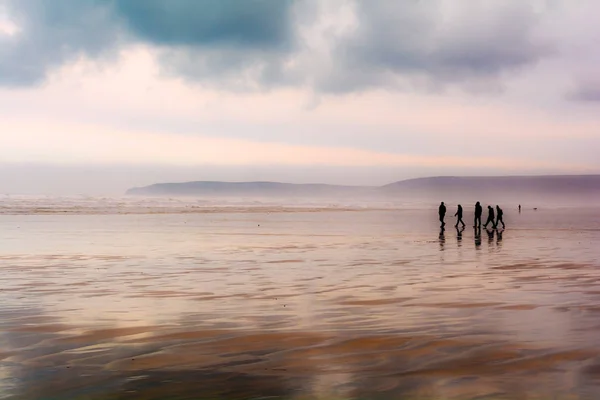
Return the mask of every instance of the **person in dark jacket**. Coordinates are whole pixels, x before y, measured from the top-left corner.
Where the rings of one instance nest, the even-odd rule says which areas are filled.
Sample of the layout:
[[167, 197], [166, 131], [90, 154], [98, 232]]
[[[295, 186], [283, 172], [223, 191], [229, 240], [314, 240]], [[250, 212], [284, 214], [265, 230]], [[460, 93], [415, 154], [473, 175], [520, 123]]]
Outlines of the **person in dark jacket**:
[[446, 212], [446, 208], [443, 201], [442, 203], [441, 201], [438, 212], [439, 212], [439, 219], [441, 223], [441, 224], [442, 229], [445, 225], [444, 219]]
[[496, 219], [497, 217], [495, 226], [498, 227], [500, 222], [502, 223], [503, 230], [505, 228], [505, 224], [503, 220], [503, 211], [497, 204], [496, 208], [497, 214]]
[[490, 222], [495, 230], [496, 227], [495, 222], [495, 216], [494, 209], [490, 206], [488, 204], [488, 218], [485, 224], [484, 223], [484, 228], [487, 228], [487, 226]]
[[481, 227], [481, 222], [482, 208], [480, 204], [480, 202], [477, 202], [475, 206], [475, 213], [474, 228]]
[[465, 226], [465, 224], [462, 219], [463, 214], [463, 210], [461, 205], [459, 203], [457, 211], [455, 215], [457, 217], [457, 221], [455, 227], [459, 227], [458, 226], [460, 222], [464, 228]]

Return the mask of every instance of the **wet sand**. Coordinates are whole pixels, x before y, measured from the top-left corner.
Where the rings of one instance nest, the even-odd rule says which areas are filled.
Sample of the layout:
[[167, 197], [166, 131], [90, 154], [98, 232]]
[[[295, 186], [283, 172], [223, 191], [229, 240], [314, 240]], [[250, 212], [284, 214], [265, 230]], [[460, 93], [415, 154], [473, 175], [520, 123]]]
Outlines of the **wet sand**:
[[500, 235], [483, 230], [479, 239], [471, 227], [459, 233], [450, 227], [440, 236], [433, 209], [294, 212], [236, 212], [105, 215], [0, 215], [0, 397], [14, 399], [239, 399], [243, 398], [330, 399], [592, 399], [600, 398], [600, 227], [599, 210], [566, 209], [519, 213], [505, 209], [508, 228]]

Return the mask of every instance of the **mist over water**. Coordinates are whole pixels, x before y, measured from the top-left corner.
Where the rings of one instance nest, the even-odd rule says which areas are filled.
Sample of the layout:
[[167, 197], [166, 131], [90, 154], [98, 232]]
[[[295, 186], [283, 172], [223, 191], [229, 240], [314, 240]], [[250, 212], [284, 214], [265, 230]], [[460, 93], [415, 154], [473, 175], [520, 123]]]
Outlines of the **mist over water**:
[[442, 200], [448, 205], [448, 213], [454, 213], [458, 204], [462, 204], [466, 215], [473, 212], [475, 203], [479, 201], [483, 205], [498, 205], [507, 210], [517, 209], [520, 204], [523, 210], [564, 208], [594, 208], [600, 206], [600, 195], [594, 192], [582, 193], [563, 192], [552, 195], [542, 192], [537, 194], [529, 192], [520, 194], [508, 193], [491, 193], [483, 191], [474, 191], [464, 192], [452, 191], [442, 192], [437, 190], [406, 193], [383, 193], [358, 195], [343, 193], [320, 196], [298, 195], [290, 196], [253, 194], [229, 195], [185, 196], [168, 195], [160, 196], [82, 196], [0, 195], [0, 214], [24, 214], [87, 213], [98, 214], [197, 213], [217, 211], [236, 207], [240, 210], [261, 210], [261, 207], [274, 207], [278, 209], [292, 208], [345, 209], [413, 209], [418, 210], [435, 209]]

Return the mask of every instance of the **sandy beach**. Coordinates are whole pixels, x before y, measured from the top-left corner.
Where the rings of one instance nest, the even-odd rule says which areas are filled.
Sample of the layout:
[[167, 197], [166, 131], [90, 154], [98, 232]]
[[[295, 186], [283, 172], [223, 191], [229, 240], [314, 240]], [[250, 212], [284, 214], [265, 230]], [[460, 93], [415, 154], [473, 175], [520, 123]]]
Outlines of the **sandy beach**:
[[[209, 204], [185, 212], [172, 204], [128, 204], [135, 212], [118, 212], [119, 206], [104, 207], [100, 200], [88, 200], [86, 207], [59, 200], [17, 200], [1, 209], [0, 221], [0, 397], [10, 399], [230, 399], [255, 398], [320, 399], [591, 399], [600, 397], [600, 228], [600, 209], [526, 207], [521, 214], [505, 205], [506, 231], [482, 231], [479, 238], [471, 227], [456, 232], [452, 218], [442, 234], [436, 222], [436, 203], [411, 207], [340, 205], [241, 204], [219, 207]], [[465, 206], [465, 221], [470, 226], [472, 205]]]

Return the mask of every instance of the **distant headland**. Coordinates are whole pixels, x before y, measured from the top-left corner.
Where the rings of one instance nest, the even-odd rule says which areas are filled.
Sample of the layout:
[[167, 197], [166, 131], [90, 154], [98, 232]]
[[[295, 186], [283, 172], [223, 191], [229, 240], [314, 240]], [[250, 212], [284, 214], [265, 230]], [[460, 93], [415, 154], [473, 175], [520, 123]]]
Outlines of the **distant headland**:
[[202, 181], [178, 183], [161, 183], [129, 189], [125, 194], [131, 196], [210, 197], [217, 196], [272, 197], [393, 197], [401, 195], [411, 196], [444, 198], [450, 201], [454, 198], [474, 198], [505, 199], [509, 197], [519, 199], [553, 197], [563, 197], [567, 196], [582, 197], [600, 203], [600, 175], [547, 175], [545, 176], [493, 176], [469, 177], [443, 176], [411, 179], [399, 181], [382, 186], [351, 186], [320, 184], [299, 184], [275, 182], [236, 182]]

